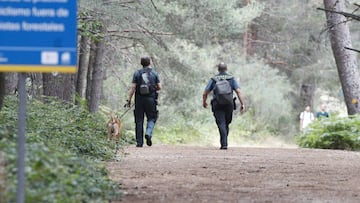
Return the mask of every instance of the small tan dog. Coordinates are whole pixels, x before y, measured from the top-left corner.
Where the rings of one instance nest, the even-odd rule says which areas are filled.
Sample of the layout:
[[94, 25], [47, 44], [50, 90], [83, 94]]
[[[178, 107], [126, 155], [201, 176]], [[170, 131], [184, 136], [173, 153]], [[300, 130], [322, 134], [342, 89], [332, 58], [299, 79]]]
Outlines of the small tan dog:
[[110, 119], [107, 124], [108, 134], [108, 138], [111, 142], [114, 138], [117, 144], [120, 140], [121, 136], [121, 132], [122, 124], [119, 118], [112, 112], [111, 111], [110, 118]]

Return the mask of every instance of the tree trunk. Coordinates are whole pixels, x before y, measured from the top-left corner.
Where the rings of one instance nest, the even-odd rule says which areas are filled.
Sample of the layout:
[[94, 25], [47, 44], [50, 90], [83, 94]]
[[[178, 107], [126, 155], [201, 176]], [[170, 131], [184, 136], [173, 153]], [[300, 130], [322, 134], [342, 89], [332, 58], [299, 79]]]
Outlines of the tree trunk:
[[[88, 68], [87, 69], [88, 63], [87, 65], [88, 59], [88, 38], [84, 36], [81, 36], [79, 54], [79, 59], [77, 75], [76, 85], [75, 89], [76, 93], [79, 97], [79, 99], [85, 98], [84, 97], [85, 91], [85, 86], [87, 70]], [[76, 104], [79, 104], [79, 100], [75, 100]]]
[[[243, 48], [245, 56], [245, 57], [252, 56], [255, 54], [256, 50], [253, 42], [257, 40], [257, 29], [255, 25], [247, 22], [245, 32], [243, 35]], [[252, 3], [251, 0], [244, 0], [244, 2], [245, 6], [246, 6]]]
[[104, 74], [104, 62], [103, 64], [104, 56], [106, 39], [103, 39], [97, 42], [96, 43], [96, 51], [94, 64], [92, 72], [91, 91], [90, 95], [90, 99], [88, 105], [89, 112], [93, 113], [98, 111], [98, 110], [100, 103], [102, 89]]
[[92, 40], [90, 47], [89, 59], [88, 66], [87, 76], [86, 83], [86, 89], [85, 93], [86, 95], [86, 99], [89, 106], [89, 102], [91, 98], [91, 94], [92, 80], [92, 75], [94, 63], [96, 55], [96, 43], [93, 41]]
[[44, 73], [43, 76], [43, 94], [46, 96], [52, 96], [72, 104], [74, 89], [73, 84], [74, 76], [71, 74], [54, 74]]
[[34, 98], [41, 98], [39, 97], [43, 95], [43, 82], [42, 73], [31, 73], [29, 74], [31, 81], [31, 89], [29, 90], [29, 94]]
[[312, 106], [313, 104], [313, 100], [315, 92], [315, 86], [312, 84], [302, 84], [300, 94], [301, 108], [302, 110], [308, 105]]
[[[354, 115], [360, 112], [359, 98], [360, 100], [360, 80], [355, 52], [350, 51], [352, 50], [347, 50], [343, 47], [352, 47], [350, 34], [348, 26], [346, 19], [343, 15], [330, 12], [326, 12], [327, 22], [329, 28], [330, 39], [334, 57], [336, 62], [338, 72], [344, 96], [347, 109], [349, 115]], [[337, 11], [345, 11], [345, 4], [344, 0], [324, 0], [324, 5], [326, 9]]]
[[18, 75], [17, 73], [2, 73], [4, 74], [5, 82], [5, 95], [10, 94], [15, 94], [17, 91]]
[[[245, 33], [243, 35], [243, 51], [246, 58], [248, 55], [249, 39], [249, 25], [250, 24], [246, 23], [245, 28]], [[244, 0], [245, 7], [246, 6], [250, 3], [250, 0]]]

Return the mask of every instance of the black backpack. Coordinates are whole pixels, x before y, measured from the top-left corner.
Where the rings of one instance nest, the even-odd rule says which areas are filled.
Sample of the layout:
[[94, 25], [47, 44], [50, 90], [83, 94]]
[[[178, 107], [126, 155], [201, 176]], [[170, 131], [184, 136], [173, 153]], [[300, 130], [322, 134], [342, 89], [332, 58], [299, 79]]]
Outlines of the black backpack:
[[233, 91], [229, 81], [225, 79], [219, 79], [215, 77], [211, 78], [215, 81], [215, 86], [213, 91], [214, 91], [216, 101], [220, 104], [222, 105], [226, 105], [233, 104]]
[[145, 70], [147, 69], [142, 69], [140, 70], [139, 71], [140, 75], [141, 83], [139, 87], [139, 94], [142, 95], [150, 95], [154, 90], [153, 86], [151, 85], [150, 78], [151, 69]]

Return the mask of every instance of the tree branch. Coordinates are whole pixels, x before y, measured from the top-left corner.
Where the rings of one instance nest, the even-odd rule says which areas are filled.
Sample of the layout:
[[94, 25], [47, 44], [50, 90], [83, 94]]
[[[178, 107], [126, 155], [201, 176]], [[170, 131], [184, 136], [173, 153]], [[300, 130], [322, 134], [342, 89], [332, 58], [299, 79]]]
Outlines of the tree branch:
[[158, 32], [149, 30], [142, 28], [145, 30], [138, 30], [132, 29], [134, 30], [128, 29], [130, 30], [124, 30], [118, 32], [129, 33], [147, 33], [153, 35], [174, 35], [173, 33], [165, 32]]
[[168, 46], [166, 45], [159, 35], [154, 34], [154, 33], [145, 27], [140, 24], [137, 23], [137, 27], [138, 26], [142, 29], [146, 31], [146, 33], [148, 33], [151, 37], [152, 35], [151, 39], [155, 40], [158, 44], [166, 50], [169, 50]]
[[353, 13], [349, 13], [340, 11], [336, 11], [322, 8], [318, 8], [316, 9], [328, 12], [340, 14], [346, 17], [354, 19], [360, 21], [360, 16], [352, 14]]
[[126, 1], [112, 0], [103, 0], [103, 4], [106, 5], [112, 4], [115, 3], [119, 5], [121, 5], [135, 3], [135, 1], [133, 0]]
[[159, 11], [155, 4], [154, 4], [153, 0], [151, 0], [151, 2], [156, 11], [159, 12]]
[[360, 50], [355, 49], [347, 47], [343, 47], [346, 49], [360, 53]]
[[122, 38], [124, 39], [135, 40], [141, 40], [139, 38], [127, 36], [121, 35], [117, 33], [113, 33], [108, 35], [110, 37]]

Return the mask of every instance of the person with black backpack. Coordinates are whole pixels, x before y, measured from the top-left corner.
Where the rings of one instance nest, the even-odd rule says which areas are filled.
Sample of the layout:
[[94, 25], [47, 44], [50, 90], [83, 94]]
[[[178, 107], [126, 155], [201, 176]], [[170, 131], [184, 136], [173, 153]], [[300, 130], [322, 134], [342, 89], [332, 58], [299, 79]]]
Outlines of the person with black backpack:
[[227, 73], [227, 65], [222, 62], [217, 65], [219, 73], [210, 79], [204, 91], [203, 96], [203, 107], [207, 109], [207, 98], [210, 92], [213, 91], [213, 98], [211, 101], [212, 111], [216, 121], [220, 134], [220, 138], [221, 150], [227, 150], [228, 146], [227, 138], [229, 133], [229, 124], [231, 123], [232, 119], [233, 110], [236, 109], [236, 104], [235, 102], [236, 98], [233, 98], [233, 91], [235, 91], [239, 100], [241, 105], [240, 110], [241, 114], [245, 109], [244, 100], [242, 97], [239, 84], [238, 83], [233, 76]]
[[129, 107], [131, 106], [131, 100], [135, 92], [135, 108], [134, 112], [135, 120], [136, 128], [135, 126], [136, 142], [137, 142], [136, 147], [142, 147], [144, 140], [144, 115], [146, 115], [147, 121], [145, 133], [146, 144], [151, 147], [152, 143], [152, 133], [156, 123], [158, 116], [157, 104], [158, 92], [161, 88], [161, 86], [159, 78], [158, 73], [153, 70], [150, 66], [150, 57], [142, 57], [141, 60], [142, 69], [138, 70], [133, 74], [132, 85], [129, 91], [129, 95], [125, 105]]

